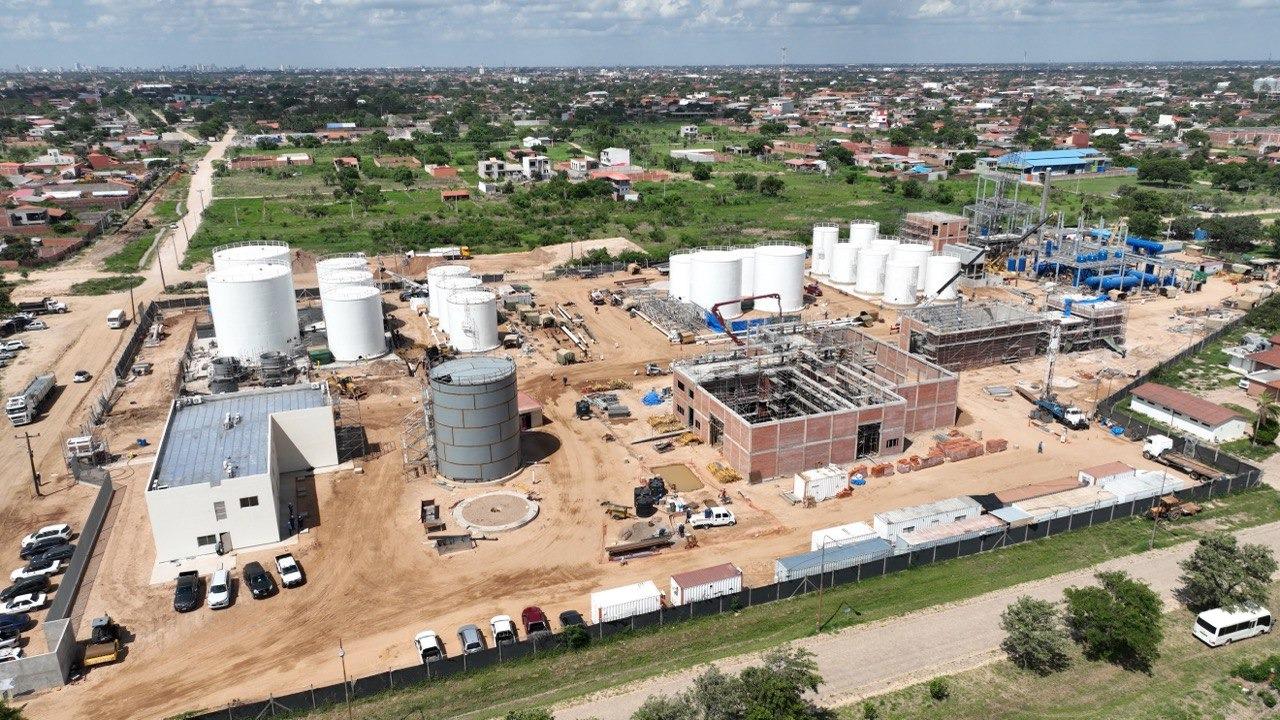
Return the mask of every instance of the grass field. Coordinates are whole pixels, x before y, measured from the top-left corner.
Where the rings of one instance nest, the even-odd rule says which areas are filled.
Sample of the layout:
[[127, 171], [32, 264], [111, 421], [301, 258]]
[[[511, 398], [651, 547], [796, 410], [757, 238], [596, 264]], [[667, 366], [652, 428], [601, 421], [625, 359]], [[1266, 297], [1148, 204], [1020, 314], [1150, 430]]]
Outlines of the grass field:
[[[812, 635], [818, 599], [811, 594], [757, 608], [669, 626], [663, 629], [616, 636], [577, 652], [555, 653], [356, 702], [356, 716], [366, 720], [399, 720], [419, 708], [426, 709], [430, 717], [493, 718], [517, 707], [546, 706], [620, 684], [775, 645]], [[829, 589], [825, 595], [823, 608], [854, 607], [859, 612], [847, 614], [833, 610], [824, 628], [830, 630], [891, 617], [1092, 565], [1116, 557], [1142, 552], [1147, 549], [1151, 528], [1147, 520], [1130, 518], [999, 550]], [[1280, 520], [1280, 495], [1266, 486], [1213, 501], [1196, 522], [1170, 526], [1156, 537], [1157, 548], [1192, 541], [1209, 529], [1237, 529]], [[345, 710], [334, 709], [313, 714], [326, 720], [346, 718]]]
[[103, 295], [127, 291], [140, 285], [146, 280], [142, 276], [132, 275], [121, 275], [105, 278], [98, 278], [74, 284], [70, 287], [70, 294], [80, 296]]
[[1085, 661], [1075, 652], [1071, 668], [1062, 673], [1045, 677], [1023, 671], [1005, 661], [946, 678], [952, 693], [944, 702], [931, 699], [926, 682], [840, 710], [840, 720], [866, 720], [865, 705], [875, 706], [879, 720], [962, 720], [1068, 718], [1083, 720], [1191, 720], [1206, 718], [1274, 717], [1255, 694], [1244, 693], [1240, 680], [1230, 678], [1232, 666], [1242, 661], [1255, 662], [1272, 653], [1280, 652], [1280, 636], [1271, 634], [1220, 648], [1208, 648], [1193, 637], [1190, 631], [1194, 616], [1183, 609], [1166, 615], [1162, 656], [1155, 664], [1150, 675], [1125, 671], [1106, 663]]

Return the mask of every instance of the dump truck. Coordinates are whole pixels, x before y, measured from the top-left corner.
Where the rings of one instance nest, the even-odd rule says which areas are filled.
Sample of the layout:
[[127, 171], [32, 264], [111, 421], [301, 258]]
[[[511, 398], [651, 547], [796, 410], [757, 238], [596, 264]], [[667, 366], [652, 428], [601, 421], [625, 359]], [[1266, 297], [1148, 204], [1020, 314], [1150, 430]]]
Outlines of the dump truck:
[[1174, 495], [1166, 495], [1159, 498], [1159, 502], [1148, 511], [1149, 517], [1156, 520], [1164, 519], [1175, 520], [1181, 517], [1197, 514], [1202, 510], [1201, 506], [1193, 502], [1183, 500]]
[[119, 628], [109, 616], [105, 615], [91, 620], [91, 635], [83, 649], [83, 660], [82, 665], [86, 668], [113, 662], [118, 659], [120, 651], [120, 635]]
[[1173, 450], [1174, 441], [1167, 436], [1158, 434], [1149, 436], [1145, 439], [1143, 447], [1143, 455], [1146, 459], [1155, 461], [1185, 473], [1194, 480], [1201, 481], [1212, 479], [1222, 474], [1219, 470], [1208, 464], [1200, 461], [1193, 457]]
[[68, 312], [68, 306], [63, 302], [58, 301], [50, 297], [46, 297], [38, 300], [17, 302], [17, 307], [20, 312], [27, 312], [35, 314], [62, 313]]
[[429, 248], [426, 254], [427, 257], [440, 258], [448, 260], [470, 259], [472, 256], [469, 246], [443, 246]]
[[26, 387], [21, 394], [10, 397], [6, 403], [6, 413], [14, 426], [19, 426], [31, 423], [38, 417], [41, 406], [51, 393], [55, 386], [56, 379], [53, 373], [36, 376]]

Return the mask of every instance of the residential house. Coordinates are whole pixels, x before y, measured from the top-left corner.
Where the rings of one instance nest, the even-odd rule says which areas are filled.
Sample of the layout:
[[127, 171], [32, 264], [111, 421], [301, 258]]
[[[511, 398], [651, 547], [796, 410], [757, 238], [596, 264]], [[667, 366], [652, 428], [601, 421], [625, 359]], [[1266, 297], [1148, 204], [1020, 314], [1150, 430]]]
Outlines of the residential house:
[[1246, 437], [1250, 425], [1242, 414], [1181, 390], [1160, 384], [1148, 382], [1134, 389], [1131, 393], [1130, 407], [1133, 411], [1151, 418], [1178, 431], [1212, 443], [1223, 443]]

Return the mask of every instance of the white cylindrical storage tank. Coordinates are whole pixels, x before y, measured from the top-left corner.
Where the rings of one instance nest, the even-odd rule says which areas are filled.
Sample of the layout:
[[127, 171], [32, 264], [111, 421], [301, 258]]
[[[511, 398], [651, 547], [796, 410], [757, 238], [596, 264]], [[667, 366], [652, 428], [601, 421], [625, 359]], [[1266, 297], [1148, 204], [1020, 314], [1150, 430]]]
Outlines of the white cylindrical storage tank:
[[265, 242], [263, 243], [227, 245], [214, 249], [212, 255], [215, 270], [226, 270], [238, 266], [268, 264], [276, 264], [291, 265], [291, 252], [287, 244], [278, 242]]
[[479, 287], [482, 283], [481, 279], [468, 276], [455, 276], [443, 277], [437, 281], [437, 289], [435, 293], [440, 309], [439, 325], [441, 329], [448, 333], [451, 326], [450, 308], [448, 301], [450, 297], [454, 292], [473, 289]]
[[[715, 304], [741, 298], [741, 260], [734, 252], [722, 250], [709, 250], [694, 253], [690, 289], [693, 302], [709, 312]], [[721, 315], [726, 318], [735, 318], [742, 314], [741, 305], [737, 301], [719, 308]]]
[[928, 259], [926, 266], [925, 296], [942, 302], [955, 300], [958, 296], [958, 281], [952, 282], [944, 289], [939, 292], [940, 288], [954, 277], [961, 271], [962, 264], [959, 258], [946, 255], [935, 255]]
[[672, 254], [669, 259], [669, 296], [674, 299], [685, 301], [689, 301], [690, 281], [692, 273], [693, 253]]
[[831, 253], [834, 245], [838, 242], [840, 231], [837, 225], [827, 223], [815, 225], [812, 232], [813, 250], [812, 272], [816, 275], [824, 276], [829, 274], [830, 270]]
[[360, 286], [373, 287], [375, 284], [373, 275], [369, 270], [347, 269], [335, 270], [317, 275], [319, 289], [322, 296], [327, 289], [340, 286]]
[[219, 355], [238, 358], [254, 364], [264, 352], [287, 353], [299, 337], [299, 324], [291, 268], [280, 264], [258, 264], [254, 265], [234, 265], [224, 270], [213, 270], [206, 275], [207, 284]]
[[342, 285], [329, 287], [321, 295], [321, 304], [326, 326], [329, 350], [337, 361], [353, 361], [380, 357], [387, 352], [380, 291], [375, 287], [368, 285]]
[[874, 240], [878, 237], [879, 227], [879, 223], [867, 220], [855, 220], [850, 223], [849, 241], [859, 248], [868, 246]]
[[888, 252], [870, 247], [859, 251], [858, 258], [855, 291], [862, 294], [871, 295], [879, 295], [883, 290], [883, 283], [885, 267], [888, 257]]
[[764, 245], [756, 248], [754, 295], [775, 294], [781, 295], [781, 308], [777, 299], [763, 298], [755, 301], [755, 309], [767, 312], [798, 312], [804, 308], [804, 267], [806, 253], [804, 247], [787, 245]]
[[428, 299], [429, 314], [438, 320], [442, 317], [443, 309], [443, 302], [439, 301], [438, 282], [444, 278], [449, 277], [470, 276], [470, 268], [463, 265], [441, 265], [429, 269], [427, 273]]
[[740, 293], [742, 297], [747, 297], [754, 294], [755, 256], [755, 247], [749, 248], [741, 248], [731, 251], [740, 259]]
[[886, 265], [883, 292], [883, 302], [892, 305], [914, 305], [916, 301], [916, 276], [919, 270], [914, 263], [900, 260], [889, 260]]
[[514, 473], [521, 468], [519, 414], [515, 363], [510, 358], [493, 356], [473, 356], [447, 361], [432, 368], [429, 377], [430, 403], [437, 471], [446, 478], [461, 482], [477, 482], [501, 479]]
[[855, 273], [855, 267], [858, 248], [851, 243], [836, 243], [833, 247], [831, 258], [831, 266], [829, 276], [832, 282], [840, 284], [853, 284], [856, 278]]
[[451, 343], [458, 352], [485, 352], [500, 346], [497, 323], [497, 299], [495, 294], [487, 290], [457, 290], [450, 293], [446, 301], [449, 307], [447, 314], [450, 324], [447, 330]]
[[368, 259], [361, 253], [337, 255], [317, 260], [315, 268], [318, 281], [323, 277], [334, 272], [354, 270], [359, 271], [369, 271]]
[[882, 251], [891, 257], [894, 250], [901, 242], [894, 238], [882, 238], [874, 238], [870, 244], [871, 248]]
[[895, 248], [892, 256], [892, 260], [913, 264], [917, 269], [917, 292], [923, 292], [926, 278], [926, 265], [933, 252], [930, 246], [912, 243], [902, 243]]

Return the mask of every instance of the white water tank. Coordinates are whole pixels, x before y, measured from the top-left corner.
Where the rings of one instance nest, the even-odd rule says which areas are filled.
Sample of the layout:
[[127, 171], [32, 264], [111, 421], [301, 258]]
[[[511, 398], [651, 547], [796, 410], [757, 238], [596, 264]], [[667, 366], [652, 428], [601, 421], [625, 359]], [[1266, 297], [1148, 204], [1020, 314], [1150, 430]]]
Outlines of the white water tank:
[[470, 270], [468, 266], [460, 265], [441, 265], [429, 269], [427, 273], [428, 299], [429, 314], [438, 320], [442, 317], [443, 309], [443, 302], [439, 300], [438, 284], [441, 279], [448, 277], [470, 276]]
[[856, 281], [854, 269], [857, 255], [859, 249], [851, 243], [836, 243], [833, 247], [829, 277], [833, 283], [842, 284], [852, 284]]
[[821, 223], [814, 226], [812, 233], [813, 251], [812, 271], [816, 275], [823, 276], [828, 275], [830, 270], [831, 254], [833, 247], [838, 241], [840, 232], [838, 225], [827, 223]]
[[939, 289], [959, 273], [962, 267], [960, 259], [952, 256], [944, 255], [936, 255], [929, 258], [926, 265], [925, 296], [942, 302], [955, 300], [958, 296], [958, 279], [939, 292]]
[[879, 295], [883, 290], [883, 283], [885, 267], [888, 257], [888, 252], [870, 247], [860, 251], [858, 255], [855, 290], [858, 293], [868, 295]]
[[437, 280], [437, 290], [433, 293], [440, 308], [439, 327], [447, 333], [450, 327], [451, 318], [450, 313], [451, 308], [448, 301], [452, 294], [458, 291], [474, 289], [480, 286], [483, 282], [478, 278], [467, 276], [448, 276]]
[[317, 278], [332, 272], [344, 270], [369, 270], [368, 258], [362, 253], [353, 253], [328, 256], [317, 261], [315, 268]]
[[900, 260], [889, 260], [886, 265], [882, 300], [886, 304], [903, 306], [914, 305], [916, 301], [916, 277], [919, 270], [914, 263]]
[[288, 353], [299, 338], [299, 326], [292, 274], [290, 266], [278, 264], [233, 265], [227, 269], [208, 272], [206, 278], [219, 355], [256, 363], [263, 353], [272, 352]]
[[212, 255], [215, 270], [226, 270], [238, 266], [268, 264], [276, 264], [291, 265], [291, 252], [287, 244], [280, 242], [263, 242], [261, 243], [228, 245], [214, 249]]
[[931, 246], [912, 243], [902, 243], [895, 248], [891, 259], [914, 265], [917, 269], [917, 275], [916, 288], [917, 292], [923, 292], [926, 278], [926, 265], [933, 252]]
[[755, 309], [767, 312], [798, 312], [804, 307], [804, 268], [806, 253], [804, 247], [789, 245], [764, 245], [756, 248], [754, 295], [775, 294], [781, 295], [781, 303], [771, 298], [755, 300]]
[[877, 238], [879, 230], [879, 223], [867, 220], [855, 220], [850, 223], [849, 234], [849, 241], [859, 248], [868, 246], [871, 242]]
[[336, 360], [347, 362], [383, 356], [387, 351], [380, 290], [370, 285], [340, 285], [329, 287], [321, 293], [321, 306], [325, 321], [329, 349]]
[[[691, 280], [691, 301], [709, 312], [716, 304], [741, 298], [741, 260], [733, 251], [717, 250], [709, 250], [694, 253]], [[719, 313], [726, 318], [735, 318], [742, 314], [741, 303], [733, 302], [720, 308]]]
[[693, 254], [687, 252], [671, 255], [669, 259], [669, 288], [668, 293], [671, 298], [685, 301], [689, 299], [690, 278], [692, 274]]
[[739, 248], [732, 251], [739, 258], [741, 265], [741, 274], [740, 291], [742, 297], [747, 297], [754, 294], [755, 257], [756, 250], [753, 246], [749, 248]]
[[458, 352], [485, 352], [500, 346], [497, 323], [497, 297], [493, 292], [486, 290], [457, 290], [450, 294], [447, 301], [449, 307], [447, 314], [450, 324], [447, 330], [451, 343]]
[[870, 244], [871, 248], [885, 252], [887, 255], [892, 256], [893, 251], [901, 242], [895, 238], [882, 237], [873, 239]]
[[373, 274], [369, 270], [347, 269], [340, 269], [317, 275], [318, 284], [321, 295], [329, 288], [341, 286], [364, 286], [371, 287], [375, 286]]

